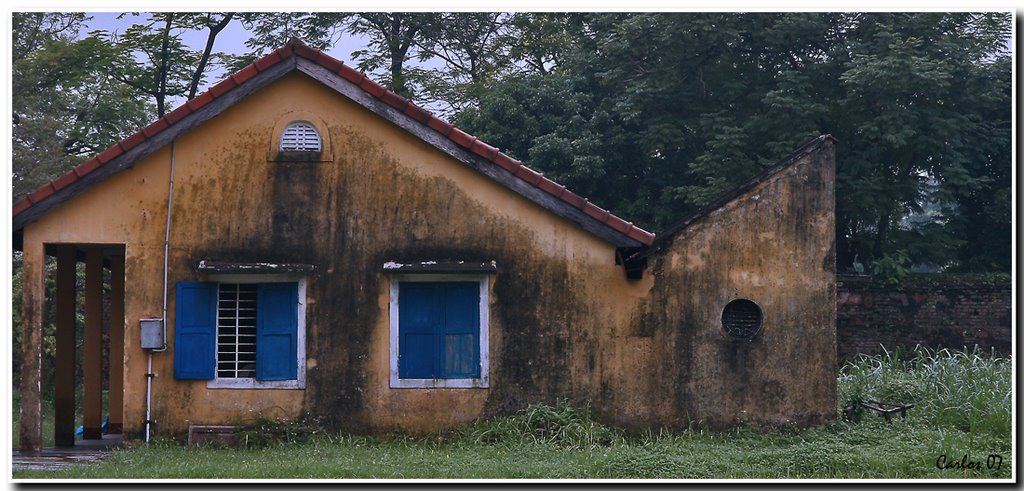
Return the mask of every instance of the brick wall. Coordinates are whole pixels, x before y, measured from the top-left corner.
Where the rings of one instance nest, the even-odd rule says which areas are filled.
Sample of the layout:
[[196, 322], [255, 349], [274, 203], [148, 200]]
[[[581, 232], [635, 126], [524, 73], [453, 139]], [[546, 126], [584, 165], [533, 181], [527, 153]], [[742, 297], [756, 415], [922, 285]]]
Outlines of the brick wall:
[[987, 353], [994, 348], [1000, 355], [1009, 355], [1011, 351], [1011, 283], [1008, 275], [976, 275], [921, 274], [912, 275], [898, 286], [888, 287], [873, 284], [869, 276], [838, 275], [837, 280], [837, 347], [839, 363], [853, 359], [860, 353], [879, 353], [882, 345], [891, 350], [898, 346], [910, 351], [916, 346], [960, 348], [977, 345]]

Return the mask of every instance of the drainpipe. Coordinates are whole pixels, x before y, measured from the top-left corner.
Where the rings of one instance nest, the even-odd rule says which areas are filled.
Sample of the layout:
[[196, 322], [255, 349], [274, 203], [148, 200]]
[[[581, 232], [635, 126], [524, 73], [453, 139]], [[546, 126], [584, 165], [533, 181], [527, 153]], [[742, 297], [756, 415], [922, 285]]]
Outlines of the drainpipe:
[[150, 438], [151, 418], [151, 403], [152, 381], [156, 376], [152, 369], [153, 357], [153, 352], [166, 352], [166, 335], [168, 292], [168, 270], [171, 217], [173, 198], [173, 189], [175, 162], [175, 142], [171, 141], [171, 148], [170, 172], [165, 234], [163, 272], [163, 301], [162, 310], [163, 348], [148, 350], [147, 388], [146, 395], [145, 441], [148, 446]]

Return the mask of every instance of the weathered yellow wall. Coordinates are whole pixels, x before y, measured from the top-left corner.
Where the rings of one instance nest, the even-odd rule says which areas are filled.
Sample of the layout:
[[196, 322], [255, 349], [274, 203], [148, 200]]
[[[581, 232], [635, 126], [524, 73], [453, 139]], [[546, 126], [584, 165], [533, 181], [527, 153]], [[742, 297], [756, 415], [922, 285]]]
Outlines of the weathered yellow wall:
[[[153, 417], [157, 433], [180, 434], [191, 424], [235, 424], [259, 416], [287, 418], [310, 416], [333, 428], [362, 432], [385, 432], [399, 427], [411, 433], [433, 432], [564, 396], [579, 404], [589, 401], [600, 419], [624, 425], [682, 426], [690, 419], [717, 415], [723, 402], [730, 412], [754, 410], [754, 399], [743, 393], [741, 381], [753, 366], [771, 373], [755, 390], [779, 382], [783, 394], [769, 414], [821, 412], [835, 379], [831, 372], [808, 377], [806, 367], [834, 366], [834, 320], [826, 320], [827, 308], [834, 309], [834, 282], [824, 276], [822, 236], [831, 241], [831, 187], [803, 198], [790, 175], [766, 183], [758, 205], [747, 196], [676, 239], [669, 254], [655, 258], [645, 279], [631, 282], [614, 262], [614, 247], [510, 191], [305, 76], [291, 73], [179, 139], [175, 145], [175, 182], [171, 234], [168, 352], [154, 354]], [[316, 265], [307, 286], [307, 389], [206, 389], [206, 381], [173, 380], [174, 283], [201, 279], [193, 270], [199, 260], [305, 263]], [[490, 389], [389, 389], [388, 277], [381, 270], [385, 261], [495, 260], [499, 268], [490, 285]], [[168, 146], [26, 226], [25, 247], [54, 242], [126, 244], [125, 432], [138, 434], [144, 421], [146, 353], [139, 348], [138, 319], [161, 315], [163, 246], [170, 150]], [[738, 349], [715, 334], [713, 318], [733, 295], [749, 295], [773, 313], [762, 341]], [[275, 129], [295, 118], [326, 125], [329, 161], [319, 162], [274, 162]], [[809, 171], [815, 178], [832, 185], [828, 171]], [[804, 207], [807, 216], [789, 216], [791, 205]], [[810, 318], [799, 313], [810, 305]]]
[[[815, 425], [836, 417], [835, 340], [834, 205], [834, 150], [832, 141], [825, 141], [815, 150], [680, 232], [650, 263], [650, 272], [659, 278], [651, 296], [645, 300], [646, 329], [657, 347], [653, 359], [679, 361], [674, 364], [664, 364], [652, 380], [663, 380], [657, 403], [677, 408], [679, 416], [700, 419], [717, 428], [745, 422], [772, 425]], [[740, 297], [756, 302], [763, 312], [762, 332], [749, 340], [733, 339], [722, 326], [722, 313], [727, 303]]]

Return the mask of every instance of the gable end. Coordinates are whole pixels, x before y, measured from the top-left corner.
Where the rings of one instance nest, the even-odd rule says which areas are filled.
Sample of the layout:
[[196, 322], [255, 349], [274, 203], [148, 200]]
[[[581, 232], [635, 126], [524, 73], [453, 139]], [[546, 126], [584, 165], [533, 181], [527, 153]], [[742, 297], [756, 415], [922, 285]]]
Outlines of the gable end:
[[84, 191], [175, 140], [179, 136], [214, 117], [235, 103], [293, 70], [298, 70], [468, 166], [536, 204], [573, 223], [599, 238], [620, 248], [637, 248], [652, 244], [655, 236], [582, 198], [491, 146], [443, 121], [332, 57], [293, 39], [283, 46], [232, 75], [199, 96], [188, 101], [155, 122], [15, 203], [13, 207], [15, 249], [20, 249], [23, 230], [26, 225]]

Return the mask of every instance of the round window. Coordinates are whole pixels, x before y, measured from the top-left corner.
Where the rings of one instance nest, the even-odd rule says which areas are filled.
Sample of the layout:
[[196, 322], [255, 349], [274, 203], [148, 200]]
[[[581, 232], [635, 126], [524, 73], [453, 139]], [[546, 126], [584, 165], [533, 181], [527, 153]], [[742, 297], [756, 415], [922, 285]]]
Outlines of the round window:
[[722, 324], [727, 333], [735, 338], [744, 339], [748, 339], [754, 336], [759, 332], [762, 325], [762, 314], [760, 309], [757, 304], [749, 300], [743, 299], [737, 299], [728, 303], [724, 309], [722, 315]]

